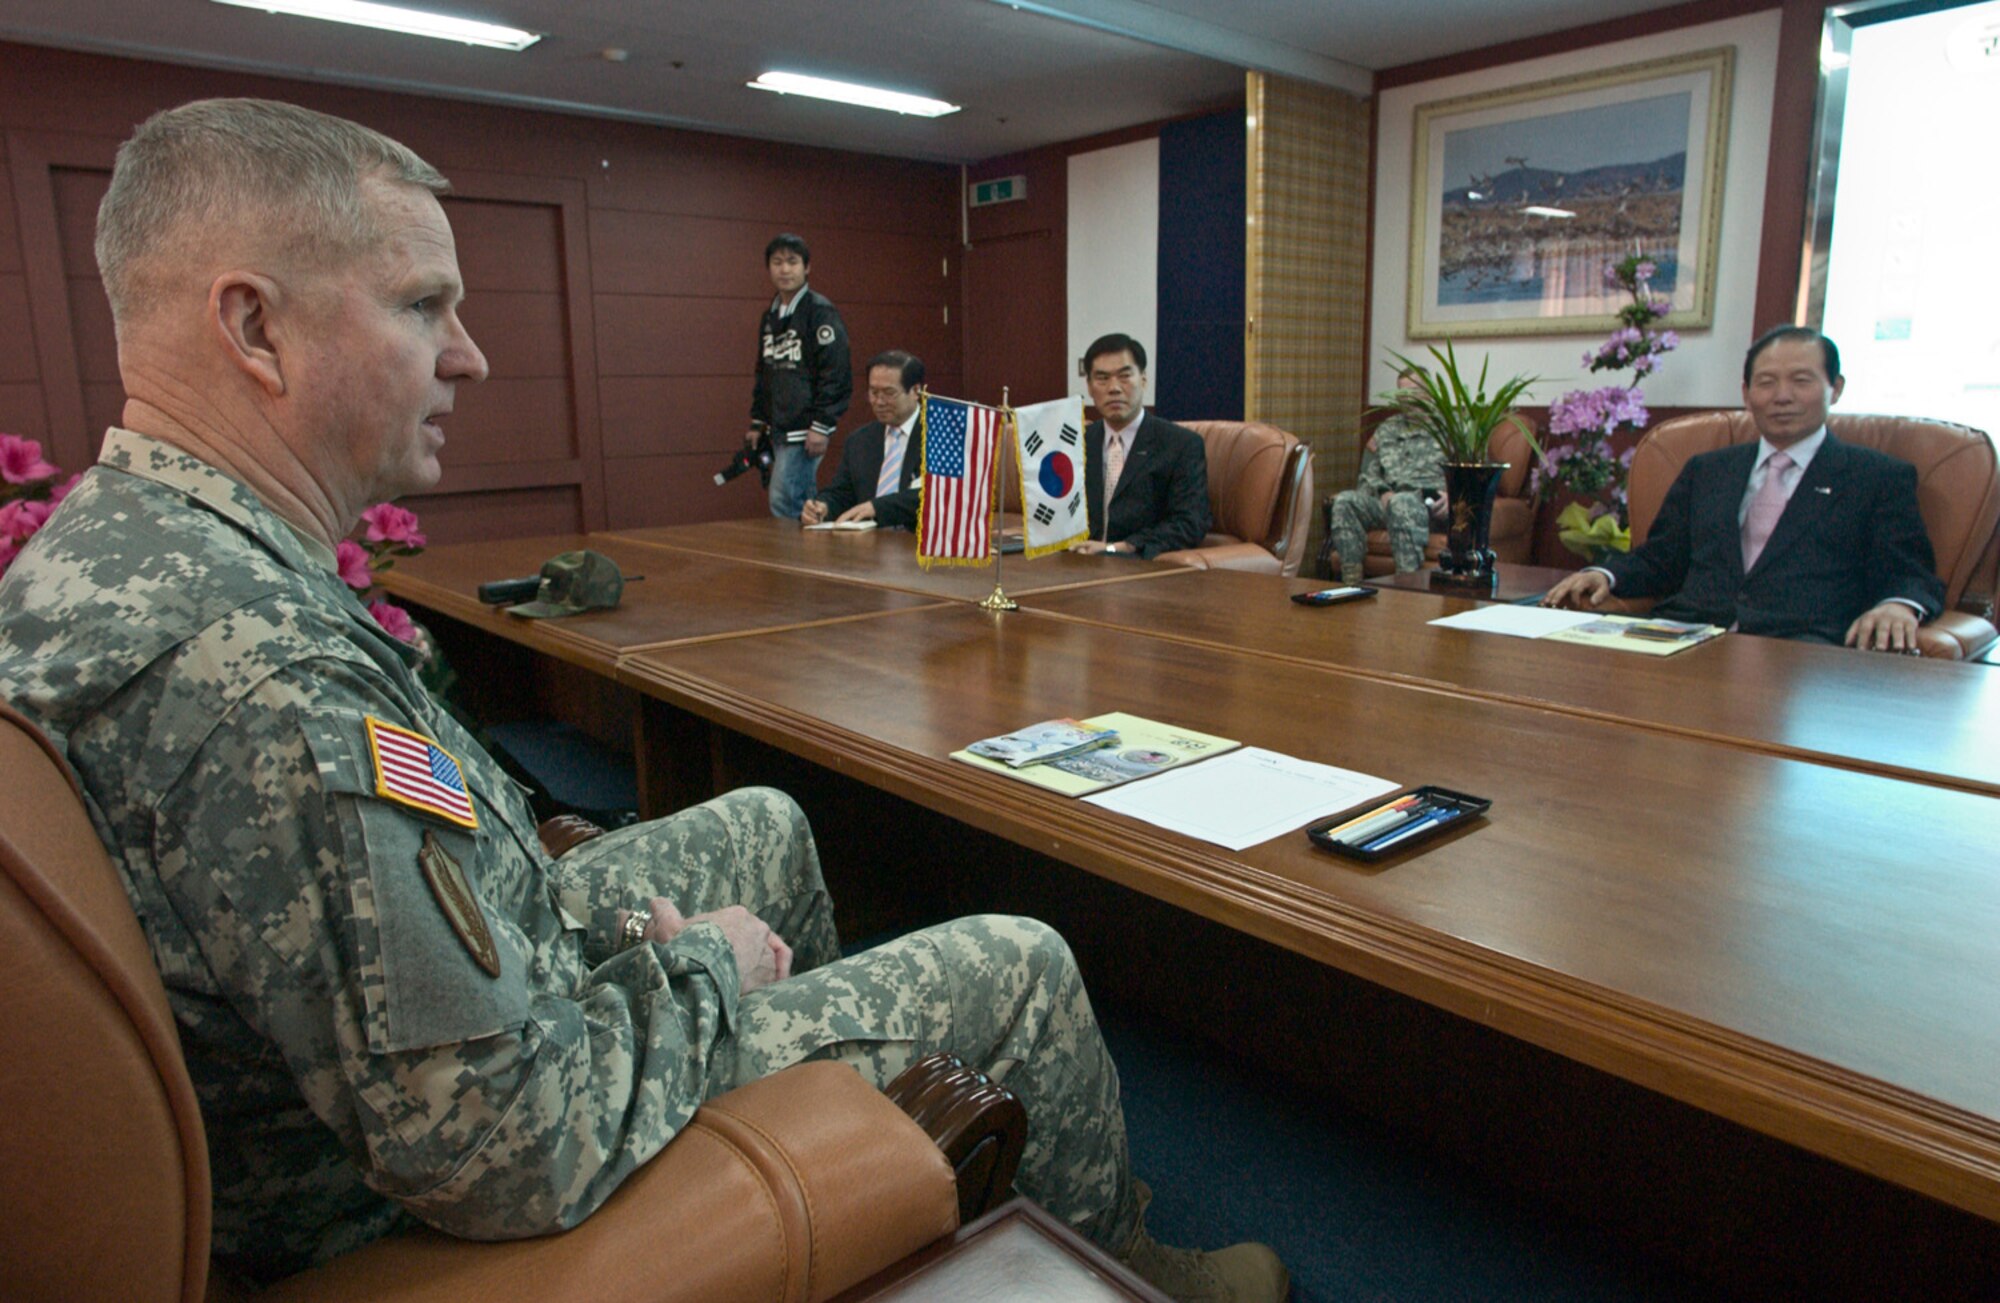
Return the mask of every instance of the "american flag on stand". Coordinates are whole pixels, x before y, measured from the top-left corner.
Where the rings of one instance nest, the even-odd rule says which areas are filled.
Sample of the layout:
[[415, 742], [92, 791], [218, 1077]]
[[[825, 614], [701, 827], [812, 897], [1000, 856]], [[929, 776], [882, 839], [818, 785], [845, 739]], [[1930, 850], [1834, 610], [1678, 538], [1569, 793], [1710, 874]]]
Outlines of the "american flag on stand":
[[925, 395], [922, 406], [923, 468], [918, 534], [918, 557], [921, 564], [985, 564], [990, 558], [990, 519], [993, 506], [994, 471], [1001, 413], [993, 408]]
[[377, 794], [468, 828], [477, 828], [477, 819], [461, 770], [453, 757], [425, 736], [370, 716], [365, 718], [374, 763]]

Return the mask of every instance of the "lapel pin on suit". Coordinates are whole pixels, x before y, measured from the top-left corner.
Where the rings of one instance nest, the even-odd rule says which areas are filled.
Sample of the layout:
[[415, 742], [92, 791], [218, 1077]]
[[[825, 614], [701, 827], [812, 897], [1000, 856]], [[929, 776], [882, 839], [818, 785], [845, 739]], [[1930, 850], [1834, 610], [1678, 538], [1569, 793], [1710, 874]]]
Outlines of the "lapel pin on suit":
[[1814, 491], [1821, 494], [1831, 496], [1832, 490], [1830, 486], [1814, 486]]

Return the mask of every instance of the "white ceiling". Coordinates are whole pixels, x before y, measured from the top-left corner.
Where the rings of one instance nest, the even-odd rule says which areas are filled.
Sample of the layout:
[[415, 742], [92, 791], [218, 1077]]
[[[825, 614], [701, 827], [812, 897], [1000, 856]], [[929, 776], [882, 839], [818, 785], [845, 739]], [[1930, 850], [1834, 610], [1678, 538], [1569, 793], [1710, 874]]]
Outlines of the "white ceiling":
[[[1276, 72], [1366, 93], [1371, 70], [1666, 6], [1676, 0], [1040, 0], [399, 0], [420, 7], [536, 30], [545, 38], [522, 54], [491, 51], [193, 0], [3, 0], [0, 39], [605, 116], [944, 161], [970, 161], [1223, 105], [1240, 96], [1244, 67]], [[963, 112], [930, 121], [752, 91], [743, 83], [773, 68], [870, 82], [961, 103]], [[628, 52], [623, 63], [603, 58], [607, 47]]]

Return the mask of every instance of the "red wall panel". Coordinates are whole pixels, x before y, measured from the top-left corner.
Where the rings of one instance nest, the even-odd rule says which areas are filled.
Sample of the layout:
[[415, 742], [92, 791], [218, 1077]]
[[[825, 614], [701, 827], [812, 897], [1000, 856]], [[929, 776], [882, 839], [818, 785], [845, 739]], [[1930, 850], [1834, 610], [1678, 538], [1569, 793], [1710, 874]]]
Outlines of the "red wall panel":
[[[42, 437], [72, 462], [88, 454], [123, 407], [113, 338], [89, 246], [112, 148], [152, 111], [204, 95], [264, 95], [351, 117], [402, 139], [459, 184], [448, 204], [468, 293], [464, 318], [490, 359], [493, 380], [462, 388], [450, 423], [441, 491], [412, 502], [436, 541], [761, 513], [762, 497], [741, 483], [717, 491], [710, 481], [743, 429], [754, 369], [756, 321], [771, 292], [760, 260], [765, 242], [780, 229], [800, 232], [816, 249], [814, 286], [836, 299], [856, 329], [856, 365], [890, 342], [921, 349], [937, 375], [960, 373], [957, 170], [937, 165], [406, 95], [0, 44], [0, 144], [10, 165], [0, 171], [0, 429]], [[59, 322], [54, 358], [34, 323]], [[858, 395], [844, 429], [869, 419]]]
[[[25, 277], [18, 273], [0, 274], [0, 383], [35, 381], [39, 375], [30, 320], [29, 301]], [[4, 421], [4, 409], [0, 409], [0, 421]]]

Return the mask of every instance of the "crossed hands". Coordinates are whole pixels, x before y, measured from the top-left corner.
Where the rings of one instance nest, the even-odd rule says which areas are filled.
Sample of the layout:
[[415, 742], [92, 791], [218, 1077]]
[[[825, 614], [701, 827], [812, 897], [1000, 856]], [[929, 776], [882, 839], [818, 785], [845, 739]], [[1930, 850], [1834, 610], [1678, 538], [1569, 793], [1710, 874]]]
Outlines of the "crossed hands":
[[[685, 919], [673, 903], [663, 897], [653, 897], [646, 906], [652, 917], [644, 939], [662, 944], [670, 941], [690, 924], [706, 922], [717, 925], [731, 945], [737, 964], [742, 995], [791, 976], [793, 951], [765, 922], [738, 904]], [[618, 922], [621, 929], [626, 915], [621, 910]]]

